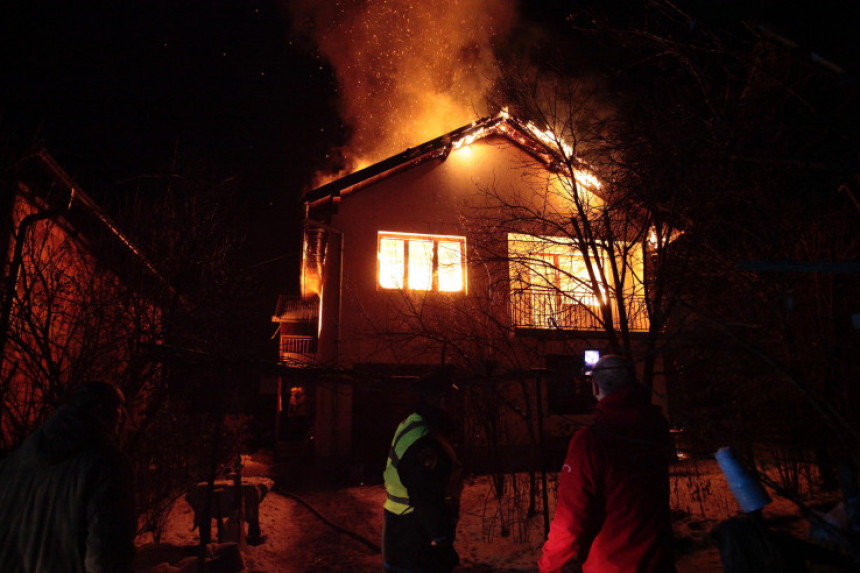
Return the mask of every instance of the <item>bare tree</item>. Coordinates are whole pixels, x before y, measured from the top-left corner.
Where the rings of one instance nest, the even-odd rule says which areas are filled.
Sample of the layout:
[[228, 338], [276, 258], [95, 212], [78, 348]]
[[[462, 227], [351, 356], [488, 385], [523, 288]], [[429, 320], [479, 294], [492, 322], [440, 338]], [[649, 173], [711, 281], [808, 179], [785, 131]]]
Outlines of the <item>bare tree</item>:
[[[137, 359], [140, 364], [157, 364], [165, 370], [164, 378], [140, 388], [144, 399], [137, 410], [135, 433], [129, 440], [129, 449], [139, 470], [138, 481], [148, 530], [157, 538], [172, 502], [196, 482], [215, 479], [218, 472], [236, 469], [237, 460], [250, 437], [247, 420], [247, 397], [254, 395], [259, 374], [253, 342], [255, 334], [255, 301], [266, 299], [260, 295], [261, 282], [245, 262], [249, 260], [242, 241], [246, 220], [241, 188], [236, 180], [216, 180], [199, 170], [172, 166], [166, 174], [142, 177], [129, 182], [128, 202], [118, 207], [124, 226], [155, 261], [170, 290], [165, 299], [162, 335], [158, 345], [149, 346]], [[179, 441], [169, 436], [183, 436]]]
[[133, 268], [137, 264], [103, 247], [116, 236], [81, 238], [83, 231], [67, 224], [59, 213], [24, 224], [32, 206], [22, 202], [15, 211], [14, 259], [8, 266], [11, 270], [3, 295], [9, 310], [4, 333], [4, 365], [2, 374], [3, 448], [9, 448], [17, 444], [50, 414], [71, 383], [87, 379], [124, 380], [129, 372], [129, 365], [140, 344], [157, 340], [160, 334], [160, 316], [156, 303], [145, 293], [143, 271]]
[[[849, 318], [856, 309], [856, 272], [849, 263], [857, 258], [856, 208], [836, 189], [856, 173], [857, 130], [844, 124], [844, 113], [855, 101], [828, 69], [797, 59], [752, 30], [711, 31], [670, 3], [649, 2], [620, 23], [608, 17], [570, 18], [572, 39], [595, 42], [599, 61], [582, 70], [570, 47], [548, 67], [520, 66], [508, 72], [494, 101], [539, 136], [552, 168], [524, 164], [522, 187], [486, 186], [481, 207], [462, 216], [462, 227], [470, 239], [471, 275], [487, 278], [471, 286], [468, 300], [407, 293], [370, 329], [393, 346], [420, 341], [425, 351], [496, 381], [528, 364], [529, 345], [513, 335], [517, 326], [553, 330], [568, 340], [603, 341], [611, 350], [642, 363], [643, 382], [651, 386], [658, 373], [673, 376], [672, 415], [700, 438], [705, 451], [725, 442], [773, 445], [775, 436], [793, 452], [791, 464], [803, 464], [804, 451], [855, 448], [858, 430], [848, 413], [857, 404], [852, 382], [857, 370]], [[493, 382], [486, 386], [494, 404], [518, 413], [529, 436], [540, 436], [540, 420], [532, 415], [536, 395], [527, 382], [515, 398]], [[743, 265], [755, 261], [795, 261], [781, 267]], [[483, 423], [488, 435], [497, 424], [490, 416]], [[835, 263], [829, 266], [802, 265], [814, 261]], [[667, 371], [658, 372], [660, 358]]]
[[245, 430], [241, 409], [242, 383], [250, 381], [248, 392], [253, 392], [256, 373], [235, 366], [247, 362], [249, 321], [248, 301], [253, 299], [253, 276], [239, 266], [234, 185], [221, 186], [191, 174], [139, 179], [126, 205], [113, 205], [117, 223], [85, 196], [49, 157], [29, 159], [48, 169], [49, 178], [30, 181], [31, 172], [12, 167], [3, 182], [26, 190], [60, 192], [67, 200], [61, 207], [46, 210], [37, 195], [32, 202], [13, 203], [9, 252], [15, 260], [4, 287], [4, 302], [9, 302], [8, 327], [3, 334], [2, 402], [3, 448], [13, 448], [53, 411], [71, 383], [94, 377], [115, 381], [127, 396], [129, 416], [124, 433], [125, 448], [134, 460], [143, 528], [158, 536], [172, 502], [189, 486], [215, 472], [222, 463], [235, 461]]
[[845, 111], [856, 105], [855, 91], [844, 88], [844, 74], [837, 66], [820, 64], [796, 44], [789, 50], [762, 26], [740, 20], [735, 27], [717, 29], [666, 1], [644, 2], [622, 16], [598, 9], [571, 14], [572, 35], [612, 49], [595, 51], [616, 95], [617, 109], [611, 156], [616, 179], [647, 215], [655, 229], [669, 228], [659, 267], [668, 271], [649, 279], [651, 292], [664, 288], [667, 312], [662, 323], [664, 348], [680, 383], [673, 388], [673, 416], [697, 431], [705, 448], [728, 441], [749, 451], [762, 444], [773, 451], [778, 443], [800, 463], [809, 460], [805, 452], [856, 449], [857, 429], [847, 412], [857, 403], [851, 380], [858, 367], [847, 348], [854, 338], [849, 319], [856, 306], [856, 272], [850, 264], [857, 256], [855, 204], [837, 189], [853, 190], [858, 146], [856, 120]]

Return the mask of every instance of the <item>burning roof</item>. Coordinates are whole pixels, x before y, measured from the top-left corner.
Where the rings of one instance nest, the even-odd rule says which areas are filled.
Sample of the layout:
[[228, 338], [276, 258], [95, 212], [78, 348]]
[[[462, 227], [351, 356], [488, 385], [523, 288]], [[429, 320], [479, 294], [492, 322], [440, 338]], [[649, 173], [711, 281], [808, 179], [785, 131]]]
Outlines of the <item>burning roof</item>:
[[572, 148], [553, 134], [551, 130], [541, 130], [531, 122], [524, 122], [512, 116], [504, 109], [496, 115], [483, 118], [415, 147], [406, 150], [379, 162], [306, 192], [303, 198], [304, 202], [311, 205], [337, 200], [341, 196], [358, 190], [404, 170], [433, 159], [445, 159], [450, 152], [490, 136], [497, 135], [504, 136], [554, 171], [561, 171], [569, 162], [574, 168], [578, 182], [593, 189], [600, 189], [600, 182], [573, 153]]

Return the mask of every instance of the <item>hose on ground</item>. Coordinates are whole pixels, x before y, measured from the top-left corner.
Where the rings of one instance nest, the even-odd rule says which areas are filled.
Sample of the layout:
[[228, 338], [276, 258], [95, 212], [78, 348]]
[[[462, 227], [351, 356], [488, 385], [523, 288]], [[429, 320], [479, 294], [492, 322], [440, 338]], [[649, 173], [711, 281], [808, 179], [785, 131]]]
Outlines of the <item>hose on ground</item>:
[[349, 530], [338, 525], [329, 520], [320, 512], [305, 500], [296, 494], [280, 488], [275, 487], [275, 491], [280, 494], [292, 499], [306, 508], [328, 526], [338, 532], [348, 536], [361, 543], [376, 553], [381, 553], [381, 549], [378, 545], [357, 533]]

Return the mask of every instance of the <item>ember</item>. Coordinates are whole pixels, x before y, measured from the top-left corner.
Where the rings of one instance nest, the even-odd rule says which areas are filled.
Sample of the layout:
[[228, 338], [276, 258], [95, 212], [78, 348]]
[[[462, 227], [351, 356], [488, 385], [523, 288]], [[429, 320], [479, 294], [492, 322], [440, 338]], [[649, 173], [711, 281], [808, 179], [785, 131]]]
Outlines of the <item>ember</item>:
[[344, 171], [350, 172], [459, 127], [487, 113], [484, 96], [497, 77], [494, 46], [505, 38], [515, 18], [515, 3], [510, 0], [449, 0], [421, 3], [404, 0], [391, 0], [384, 2], [337, 1], [333, 2], [306, 1], [293, 3], [294, 19], [317, 44], [320, 58], [328, 61], [333, 67], [337, 78], [342, 116], [355, 131], [344, 155], [350, 163]]

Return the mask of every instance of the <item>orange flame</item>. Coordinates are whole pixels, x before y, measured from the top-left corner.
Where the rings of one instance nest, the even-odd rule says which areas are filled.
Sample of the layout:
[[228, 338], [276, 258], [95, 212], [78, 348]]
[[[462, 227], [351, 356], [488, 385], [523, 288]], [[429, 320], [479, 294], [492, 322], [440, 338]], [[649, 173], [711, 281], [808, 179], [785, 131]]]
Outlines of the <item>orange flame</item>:
[[504, 39], [515, 19], [515, 2], [511, 0], [440, 0], [432, 2], [417, 2], [413, 0], [303, 0], [290, 3], [294, 19], [315, 41], [321, 54], [333, 67], [338, 83], [340, 114], [353, 130], [352, 139], [343, 153], [354, 162], [347, 170], [372, 163], [453, 130], [487, 113], [484, 96], [498, 76], [493, 46]]

